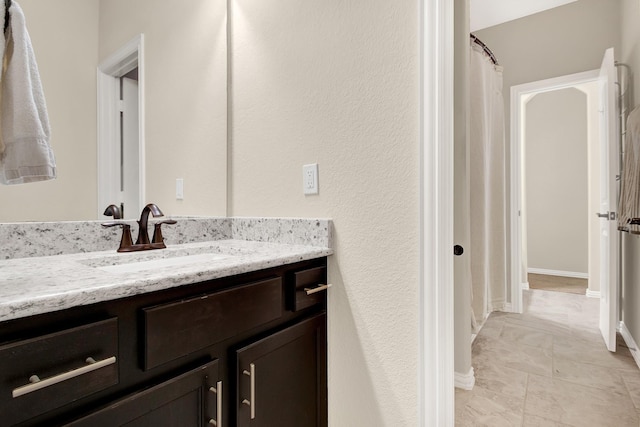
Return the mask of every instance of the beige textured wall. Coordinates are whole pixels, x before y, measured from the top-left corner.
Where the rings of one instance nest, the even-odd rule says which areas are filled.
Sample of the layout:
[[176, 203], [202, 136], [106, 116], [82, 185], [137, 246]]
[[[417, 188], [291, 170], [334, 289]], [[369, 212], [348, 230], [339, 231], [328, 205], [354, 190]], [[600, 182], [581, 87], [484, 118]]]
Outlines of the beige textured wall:
[[[96, 74], [98, 35], [98, 0], [20, 0], [19, 3], [24, 12], [40, 73], [46, 100], [52, 133], [51, 143], [56, 159], [58, 176], [56, 180], [11, 186], [0, 186], [0, 222], [84, 219], [95, 218], [96, 200]], [[55, 23], [55, 30], [50, 26]]]
[[[330, 258], [330, 280], [334, 285], [329, 294], [329, 417], [332, 426], [416, 426], [418, 417], [419, 291], [419, 110], [419, 3], [379, 0], [304, 2], [293, 0], [237, 0], [231, 3], [231, 91], [230, 214], [236, 216], [316, 216], [333, 218], [335, 227], [335, 255]], [[318, 162], [320, 195], [304, 197], [302, 190], [302, 164]]]
[[[226, 215], [227, 186], [226, 97], [226, 2], [222, 0], [190, 0], [179, 4], [165, 0], [102, 0], [100, 4], [100, 40], [99, 59], [103, 60], [141, 32], [145, 34], [146, 146], [146, 201], [158, 204], [166, 215]], [[175, 178], [184, 178], [184, 201], [175, 200]]]
[[[608, 47], [620, 48], [620, 0], [581, 0], [572, 3], [476, 32], [477, 36], [491, 48], [504, 70], [505, 111], [510, 111], [510, 87], [516, 85], [600, 68], [604, 52]], [[509, 122], [507, 122], [507, 135], [509, 135]]]
[[576, 89], [571, 88], [536, 94], [526, 105], [525, 143], [527, 219], [528, 267], [532, 268], [588, 274], [588, 152], [587, 95]]

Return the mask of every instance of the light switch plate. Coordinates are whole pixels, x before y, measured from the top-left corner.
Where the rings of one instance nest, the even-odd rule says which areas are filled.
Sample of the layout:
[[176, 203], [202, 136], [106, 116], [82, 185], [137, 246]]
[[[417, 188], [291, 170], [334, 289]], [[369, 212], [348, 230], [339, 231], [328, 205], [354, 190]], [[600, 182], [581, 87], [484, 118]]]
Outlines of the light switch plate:
[[177, 178], [176, 181], [176, 200], [183, 200], [184, 198], [184, 182], [183, 178]]
[[305, 195], [309, 195], [318, 194], [318, 164], [309, 164], [307, 165], [303, 165], [303, 191]]

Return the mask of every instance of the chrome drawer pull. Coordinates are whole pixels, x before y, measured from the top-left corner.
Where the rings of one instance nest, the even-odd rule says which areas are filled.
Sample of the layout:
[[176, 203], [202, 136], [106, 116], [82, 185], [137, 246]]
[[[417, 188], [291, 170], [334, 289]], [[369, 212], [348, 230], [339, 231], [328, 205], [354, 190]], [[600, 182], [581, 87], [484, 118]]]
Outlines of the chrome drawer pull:
[[251, 419], [255, 419], [255, 409], [256, 405], [255, 398], [255, 364], [251, 362], [250, 367], [250, 371], [243, 370], [243, 374], [250, 376], [250, 400], [244, 399], [241, 403], [250, 407], [250, 414]]
[[320, 285], [316, 287], [312, 288], [304, 288], [304, 292], [305, 291], [307, 295], [311, 295], [315, 293], [323, 291], [333, 286], [331, 285], [333, 284], [328, 284], [324, 285]]
[[222, 426], [222, 399], [223, 393], [222, 389], [223, 385], [222, 381], [218, 381], [215, 388], [210, 386], [209, 391], [216, 394], [217, 408], [217, 420], [210, 419], [209, 424], [216, 426]]
[[90, 357], [85, 360], [87, 365], [81, 367], [52, 377], [41, 380], [37, 375], [32, 375], [29, 379], [30, 383], [17, 388], [12, 391], [13, 398], [19, 397], [27, 394], [47, 387], [67, 380], [96, 370], [115, 363], [117, 358], [113, 356], [103, 360], [97, 361]]

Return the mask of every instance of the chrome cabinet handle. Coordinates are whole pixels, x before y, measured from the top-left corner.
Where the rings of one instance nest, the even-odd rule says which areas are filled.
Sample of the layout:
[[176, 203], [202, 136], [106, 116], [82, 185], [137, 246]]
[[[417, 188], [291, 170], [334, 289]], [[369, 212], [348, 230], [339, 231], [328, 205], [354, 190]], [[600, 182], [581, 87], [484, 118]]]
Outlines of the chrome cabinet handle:
[[216, 426], [222, 426], [222, 401], [223, 391], [222, 389], [223, 385], [222, 381], [218, 381], [215, 388], [213, 386], [209, 389], [212, 393], [216, 394], [217, 410], [216, 415], [217, 413], [217, 420], [211, 419], [209, 420], [209, 424]]
[[250, 407], [250, 418], [255, 420], [255, 409], [256, 405], [255, 398], [255, 364], [251, 362], [250, 367], [250, 371], [244, 370], [242, 374], [250, 376], [250, 400], [244, 399], [242, 403]]
[[30, 383], [12, 390], [13, 399], [47, 387], [82, 375], [112, 364], [116, 363], [116, 357], [114, 356], [96, 362], [93, 358], [89, 357], [84, 361], [88, 364], [82, 367], [41, 380], [37, 375], [32, 375], [29, 379]]
[[307, 295], [311, 295], [315, 293], [323, 291], [333, 286], [331, 285], [333, 284], [324, 284], [313, 288], [304, 288], [304, 292], [305, 291]]

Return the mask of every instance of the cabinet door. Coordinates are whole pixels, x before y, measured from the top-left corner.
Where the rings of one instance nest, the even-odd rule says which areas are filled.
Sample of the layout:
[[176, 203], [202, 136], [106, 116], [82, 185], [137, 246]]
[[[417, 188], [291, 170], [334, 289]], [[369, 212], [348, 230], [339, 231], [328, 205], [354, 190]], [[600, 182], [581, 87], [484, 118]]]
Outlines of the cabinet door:
[[172, 378], [159, 384], [140, 391], [113, 403], [67, 425], [75, 427], [112, 427], [116, 426], [137, 427], [173, 427], [177, 426], [186, 427], [222, 426], [222, 384], [219, 380], [218, 360], [215, 360], [185, 373]]
[[237, 371], [237, 426], [292, 427], [327, 426], [326, 351], [326, 315], [322, 314], [305, 320], [236, 351]]

